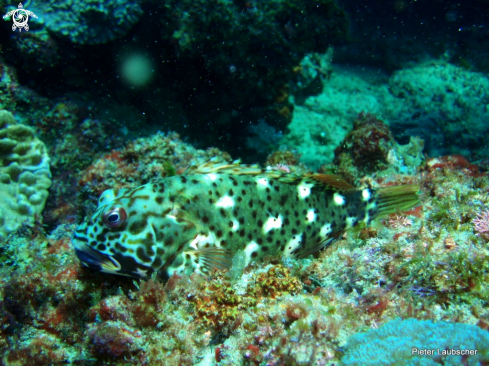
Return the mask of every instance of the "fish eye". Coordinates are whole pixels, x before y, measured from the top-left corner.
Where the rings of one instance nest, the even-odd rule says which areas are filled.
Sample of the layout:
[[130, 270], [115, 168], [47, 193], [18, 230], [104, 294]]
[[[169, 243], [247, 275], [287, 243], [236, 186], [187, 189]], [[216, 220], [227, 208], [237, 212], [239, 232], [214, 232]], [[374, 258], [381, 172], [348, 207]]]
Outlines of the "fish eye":
[[103, 221], [106, 226], [110, 228], [114, 228], [120, 226], [126, 221], [127, 215], [124, 209], [120, 207], [116, 207], [116, 208], [111, 209], [104, 213], [103, 217]]

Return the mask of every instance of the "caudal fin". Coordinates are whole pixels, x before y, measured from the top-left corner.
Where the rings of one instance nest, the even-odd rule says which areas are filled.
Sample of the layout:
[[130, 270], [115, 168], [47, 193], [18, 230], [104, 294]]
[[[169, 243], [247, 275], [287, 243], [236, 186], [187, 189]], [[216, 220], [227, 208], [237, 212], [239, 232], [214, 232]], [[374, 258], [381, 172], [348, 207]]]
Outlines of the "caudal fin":
[[398, 186], [384, 187], [376, 190], [377, 195], [376, 204], [376, 210], [377, 208], [376, 217], [383, 216], [400, 211], [405, 211], [420, 204], [421, 202], [418, 195], [420, 189], [420, 185], [402, 185]]

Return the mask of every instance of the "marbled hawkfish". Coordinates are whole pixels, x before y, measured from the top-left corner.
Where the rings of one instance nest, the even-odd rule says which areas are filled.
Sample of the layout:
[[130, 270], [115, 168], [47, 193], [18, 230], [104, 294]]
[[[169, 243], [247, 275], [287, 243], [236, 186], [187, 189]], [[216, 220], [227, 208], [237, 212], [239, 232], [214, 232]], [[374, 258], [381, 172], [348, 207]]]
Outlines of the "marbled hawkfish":
[[244, 251], [246, 264], [267, 257], [284, 257], [303, 258], [322, 249], [347, 230], [362, 222], [367, 225], [377, 217], [398, 211], [406, 210], [419, 204], [418, 185], [407, 185], [357, 190], [337, 176], [317, 174], [294, 175], [273, 170], [263, 170], [255, 166], [207, 163], [187, 170], [184, 174], [170, 177], [132, 189], [107, 190], [100, 197], [98, 209], [77, 228], [72, 238], [77, 256], [85, 266], [104, 272], [135, 277], [149, 277], [155, 272], [164, 277], [177, 273], [207, 272], [212, 268], [228, 268], [235, 252]]

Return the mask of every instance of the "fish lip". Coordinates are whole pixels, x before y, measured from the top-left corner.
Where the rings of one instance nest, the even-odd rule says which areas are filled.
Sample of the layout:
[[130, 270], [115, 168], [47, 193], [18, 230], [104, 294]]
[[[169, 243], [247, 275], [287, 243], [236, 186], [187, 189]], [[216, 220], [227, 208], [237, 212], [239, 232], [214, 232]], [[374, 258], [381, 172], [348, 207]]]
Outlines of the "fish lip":
[[117, 274], [121, 270], [121, 266], [119, 262], [112, 257], [99, 252], [100, 251], [95, 250], [82, 242], [73, 240], [74, 245], [76, 254], [79, 259], [86, 267], [103, 272]]

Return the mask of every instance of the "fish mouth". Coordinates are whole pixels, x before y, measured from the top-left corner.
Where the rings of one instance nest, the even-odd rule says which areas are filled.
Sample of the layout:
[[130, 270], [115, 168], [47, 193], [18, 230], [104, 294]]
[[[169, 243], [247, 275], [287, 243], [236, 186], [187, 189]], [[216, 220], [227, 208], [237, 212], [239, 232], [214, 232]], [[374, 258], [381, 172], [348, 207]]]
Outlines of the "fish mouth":
[[93, 249], [87, 245], [79, 241], [73, 240], [73, 244], [75, 248], [75, 252], [80, 261], [87, 267], [91, 269], [107, 273], [122, 275], [120, 274], [121, 267], [120, 263], [112, 257], [101, 253]]

